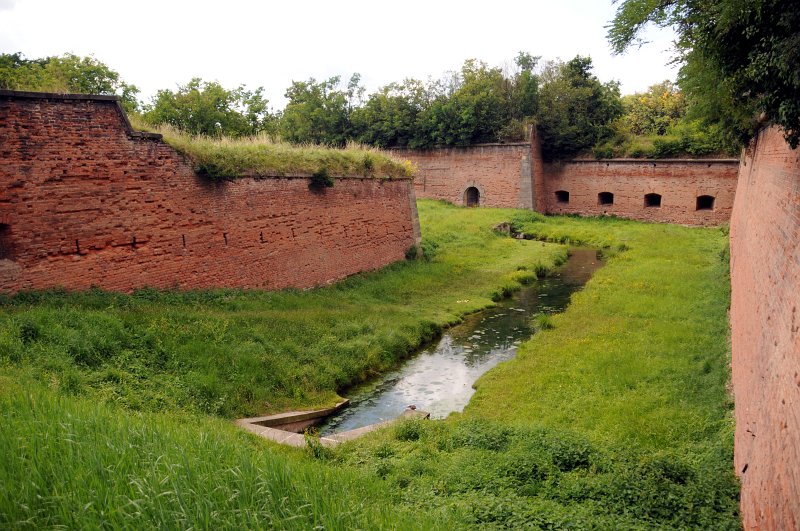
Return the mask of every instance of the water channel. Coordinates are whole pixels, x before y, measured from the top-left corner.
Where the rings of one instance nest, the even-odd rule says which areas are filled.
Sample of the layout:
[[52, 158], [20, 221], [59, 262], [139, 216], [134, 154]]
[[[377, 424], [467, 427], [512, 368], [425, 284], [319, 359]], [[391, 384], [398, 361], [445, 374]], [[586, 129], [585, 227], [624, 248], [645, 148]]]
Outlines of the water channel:
[[551, 275], [521, 290], [494, 307], [466, 317], [464, 322], [447, 330], [436, 344], [430, 344], [408, 359], [395, 370], [384, 375], [376, 382], [353, 390], [350, 394], [350, 407], [327, 419], [319, 428], [322, 435], [345, 431], [395, 418], [410, 405], [430, 413], [432, 418], [443, 418], [455, 411], [462, 411], [474, 392], [472, 386], [478, 377], [499, 363], [515, 356], [519, 344], [532, 336], [531, 318], [539, 313], [555, 313], [563, 311], [569, 302], [571, 294], [582, 287], [601, 264], [596, 250], [576, 248], [570, 250], [569, 260]]

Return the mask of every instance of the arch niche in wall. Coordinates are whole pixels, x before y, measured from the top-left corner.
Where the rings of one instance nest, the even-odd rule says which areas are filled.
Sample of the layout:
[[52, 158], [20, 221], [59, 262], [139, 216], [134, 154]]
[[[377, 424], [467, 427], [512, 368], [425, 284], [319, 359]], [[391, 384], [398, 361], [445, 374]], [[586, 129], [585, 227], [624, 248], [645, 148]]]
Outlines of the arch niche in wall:
[[714, 210], [715, 202], [715, 197], [708, 195], [701, 195], [696, 198], [696, 210]]
[[464, 205], [468, 207], [475, 207], [479, 206], [480, 202], [480, 194], [479, 190], [475, 187], [468, 187], [464, 193]]
[[661, 208], [662, 196], [659, 194], [653, 193], [649, 193], [644, 196], [644, 206], [647, 208]]
[[463, 205], [467, 207], [479, 207], [485, 200], [484, 189], [474, 181], [467, 184], [462, 191], [462, 197]]

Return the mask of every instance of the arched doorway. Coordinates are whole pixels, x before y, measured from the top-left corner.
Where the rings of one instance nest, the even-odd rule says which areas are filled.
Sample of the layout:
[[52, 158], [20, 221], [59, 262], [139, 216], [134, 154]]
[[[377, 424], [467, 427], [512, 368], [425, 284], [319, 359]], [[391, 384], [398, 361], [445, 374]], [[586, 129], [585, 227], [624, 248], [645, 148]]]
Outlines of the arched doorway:
[[470, 207], [475, 207], [479, 206], [480, 200], [480, 194], [479, 190], [475, 187], [470, 187], [465, 190], [464, 195], [464, 202], [465, 206]]

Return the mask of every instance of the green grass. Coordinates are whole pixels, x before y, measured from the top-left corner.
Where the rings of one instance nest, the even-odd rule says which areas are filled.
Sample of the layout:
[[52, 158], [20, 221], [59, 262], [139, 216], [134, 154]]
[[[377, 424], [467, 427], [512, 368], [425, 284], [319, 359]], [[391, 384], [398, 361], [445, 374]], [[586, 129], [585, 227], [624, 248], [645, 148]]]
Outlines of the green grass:
[[[38, 292], [3, 299], [0, 330], [0, 527], [204, 527], [445, 528], [738, 529], [738, 485], [732, 470], [732, 428], [726, 310], [729, 300], [725, 230], [638, 223], [610, 218], [543, 217], [526, 211], [457, 208], [424, 200], [419, 205], [427, 259], [401, 263], [321, 289], [267, 293], [254, 291], [168, 292], [145, 290], [133, 294]], [[442, 422], [408, 421], [331, 451], [301, 452], [279, 448], [238, 431], [220, 418], [333, 402], [342, 389], [392, 365], [446, 325], [497, 300], [565, 258], [565, 247], [498, 236], [490, 227], [511, 220], [516, 230], [555, 242], [601, 247], [608, 260], [564, 313], [531, 323], [538, 333], [521, 347], [518, 358], [483, 375], [467, 411]]]
[[66, 399], [37, 388], [22, 390], [6, 378], [0, 378], [0, 479], [0, 529], [64, 528], [69, 529], [398, 529], [451, 528], [444, 514], [435, 519], [392, 504], [381, 484], [357, 471], [344, 471], [275, 452], [262, 441], [221, 420], [163, 414], [128, 414], [84, 400]]
[[407, 506], [454, 510], [464, 526], [629, 529], [673, 528], [694, 529], [738, 529], [738, 484], [732, 469], [733, 437], [732, 402], [726, 387], [729, 377], [727, 308], [730, 300], [725, 231], [629, 222], [612, 218], [583, 219], [571, 217], [538, 219], [521, 212], [514, 219], [515, 229], [554, 241], [586, 244], [604, 248], [610, 258], [562, 314], [549, 317], [547, 327], [535, 321], [538, 333], [521, 347], [516, 358], [486, 373], [476, 384], [477, 390], [465, 412], [442, 423], [418, 423], [393, 429], [338, 449], [334, 457], [344, 467], [359, 467], [380, 477]]
[[353, 143], [343, 150], [313, 145], [296, 145], [275, 140], [266, 135], [244, 138], [217, 138], [190, 135], [168, 126], [151, 126], [133, 117], [134, 128], [162, 134], [164, 141], [189, 158], [195, 165], [199, 173], [213, 180], [233, 179], [241, 177], [269, 177], [318, 174], [325, 173], [331, 177], [360, 177], [388, 179], [414, 177], [415, 167], [409, 162], [372, 147]]
[[420, 204], [425, 246], [430, 259], [402, 262], [373, 273], [359, 275], [332, 286], [314, 290], [274, 292], [225, 290], [196, 292], [162, 292], [148, 289], [129, 295], [92, 291], [82, 293], [52, 292], [22, 293], [0, 301], [0, 365], [3, 371], [41, 382], [60, 394], [85, 396], [132, 410], [204, 413], [227, 417], [248, 416], [290, 408], [333, 405], [341, 390], [393, 365], [446, 326], [508, 294], [540, 271], [563, 259], [566, 251], [560, 246], [515, 240], [492, 233], [491, 227], [513, 215], [513, 211], [453, 208], [437, 203]]
[[[717, 229], [690, 229], [669, 225], [634, 224], [616, 219], [561, 219], [549, 223], [528, 223], [523, 230], [560, 240], [566, 230], [585, 243], [624, 243], [631, 249], [610, 259], [608, 266], [598, 271], [586, 289], [574, 296], [568, 312], [552, 317], [553, 329], [537, 335], [521, 348], [516, 359], [498, 368], [477, 383], [478, 391], [467, 414], [506, 422], [534, 418], [551, 427], [573, 427], [597, 440], [654, 448], [683, 446], [706, 440], [731, 424], [726, 389], [728, 378], [727, 310], [730, 302], [725, 233]], [[500, 407], [508, 403], [516, 404], [513, 409]]]

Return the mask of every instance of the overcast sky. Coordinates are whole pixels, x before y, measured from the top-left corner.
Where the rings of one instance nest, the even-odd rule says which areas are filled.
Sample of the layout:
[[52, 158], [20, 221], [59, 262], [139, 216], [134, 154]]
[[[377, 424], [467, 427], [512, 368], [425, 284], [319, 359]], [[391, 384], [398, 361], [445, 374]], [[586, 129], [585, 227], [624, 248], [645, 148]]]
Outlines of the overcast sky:
[[653, 29], [647, 36], [651, 44], [622, 56], [612, 56], [605, 38], [605, 27], [616, 12], [611, 0], [446, 1], [428, 0], [404, 0], [388, 2], [354, 0], [283, 2], [233, 0], [217, 1], [140, 0], [121, 2], [114, 0], [0, 0], [0, 53], [22, 52], [29, 58], [66, 53], [92, 55], [120, 73], [124, 80], [139, 87], [145, 100], [161, 88], [174, 88], [194, 77], [218, 81], [230, 89], [243, 83], [252, 89], [262, 85], [273, 107], [283, 108], [283, 94], [293, 80], [323, 79], [340, 74], [345, 81], [354, 72], [360, 73], [368, 93], [387, 83], [410, 77], [424, 79], [458, 69], [466, 58], [477, 58], [497, 67], [511, 62], [520, 50], [549, 59], [570, 59], [577, 54], [591, 56], [599, 79], [621, 81], [623, 94], [644, 90], [652, 84], [675, 77], [677, 71], [669, 66], [672, 32]]

